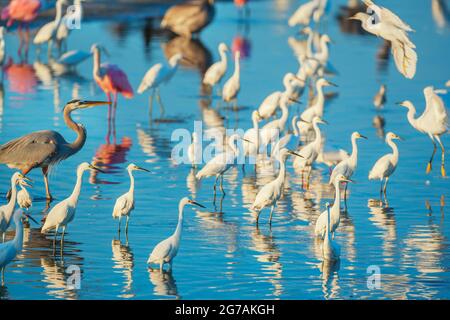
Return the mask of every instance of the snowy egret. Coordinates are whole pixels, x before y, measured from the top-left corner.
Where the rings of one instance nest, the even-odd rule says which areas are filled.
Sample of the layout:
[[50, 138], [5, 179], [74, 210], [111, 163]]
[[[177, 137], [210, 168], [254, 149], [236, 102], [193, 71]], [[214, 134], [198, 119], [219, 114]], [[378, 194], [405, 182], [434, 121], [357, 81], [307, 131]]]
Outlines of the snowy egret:
[[201, 141], [199, 136], [197, 132], [193, 132], [192, 135], [192, 143], [189, 145], [188, 150], [188, 158], [192, 166], [192, 167], [196, 168], [199, 163], [200, 165], [202, 156], [201, 147]]
[[172, 269], [172, 264], [173, 260], [177, 254], [180, 245], [181, 235], [183, 224], [183, 213], [184, 207], [188, 204], [195, 205], [200, 207], [205, 208], [204, 206], [184, 196], [179, 203], [179, 214], [177, 226], [175, 232], [168, 238], [162, 241], [155, 246], [148, 259], [147, 264], [160, 264], [160, 271], [163, 271], [163, 266], [165, 263], [169, 264], [169, 268]]
[[216, 187], [219, 176], [221, 179], [220, 186], [222, 193], [225, 193], [223, 189], [223, 175], [227, 170], [233, 166], [236, 158], [239, 154], [239, 151], [235, 144], [238, 138], [248, 142], [246, 139], [240, 138], [238, 134], [232, 134], [228, 139], [228, 150], [227, 148], [222, 152], [218, 154], [205, 164], [205, 165], [196, 175], [196, 179], [200, 180], [204, 178], [214, 176], [216, 177], [214, 185], [214, 194], [216, 191]]
[[293, 27], [297, 25], [309, 25], [313, 17], [314, 11], [315, 11], [319, 8], [320, 0], [310, 0], [310, 1], [303, 4], [299, 6], [297, 10], [291, 16], [288, 21], [288, 26]]
[[0, 245], [0, 259], [1, 281], [1, 285], [4, 286], [4, 272], [7, 264], [8, 264], [22, 251], [23, 243], [23, 225], [21, 220], [22, 212], [21, 210], [16, 210], [13, 215], [13, 218], [15, 226], [15, 236], [13, 240], [5, 242]]
[[86, 162], [83, 162], [78, 166], [76, 171], [77, 177], [76, 183], [72, 193], [69, 197], [62, 201], [58, 203], [53, 207], [45, 218], [45, 222], [41, 230], [41, 233], [44, 234], [51, 229], [55, 229], [54, 240], [54, 244], [55, 244], [58, 231], [59, 227], [63, 228], [61, 243], [63, 243], [65, 231], [68, 224], [74, 219], [78, 200], [81, 190], [82, 179], [83, 173], [87, 170], [95, 170], [100, 172], [104, 172], [103, 171]]
[[[334, 202], [331, 208], [330, 221], [330, 225], [329, 232], [333, 234], [334, 239], [334, 233], [340, 223], [340, 200], [341, 202], [340, 183], [343, 182], [347, 183], [349, 182], [354, 182], [341, 174], [338, 174], [333, 181], [335, 189], [335, 195]], [[318, 218], [316, 222], [315, 229], [315, 236], [324, 239], [326, 233], [326, 229], [328, 213], [327, 211], [323, 211]]]
[[324, 205], [326, 206], [327, 219], [326, 226], [326, 230], [323, 244], [322, 245], [322, 252], [324, 260], [332, 261], [336, 261], [339, 260], [340, 254], [340, 246], [336, 243], [334, 242], [330, 232], [331, 222], [330, 209], [330, 205], [328, 202]]
[[161, 114], [164, 114], [164, 108], [160, 98], [159, 87], [161, 84], [166, 83], [171, 79], [176, 72], [183, 55], [178, 52], [169, 59], [167, 64], [159, 63], [154, 65], [147, 71], [142, 80], [138, 88], [137, 92], [141, 94], [148, 89], [152, 90], [150, 97], [150, 113], [152, 108], [153, 98], [155, 94], [158, 102], [160, 106]]
[[279, 104], [280, 99], [283, 93], [280, 91], [276, 91], [267, 96], [263, 101], [258, 108], [258, 114], [259, 112], [261, 118], [263, 119], [267, 119], [273, 116], [274, 115]]
[[[399, 153], [397, 145], [392, 141], [395, 139], [403, 140], [400, 137], [392, 132], [389, 132], [386, 136], [386, 143], [391, 147], [393, 152], [385, 155], [377, 160], [370, 172], [368, 178], [371, 180], [378, 179], [381, 181], [380, 192], [380, 197], [381, 199], [383, 192], [386, 199], [386, 193], [388, 181], [390, 177], [396, 169], [398, 162], [399, 157]], [[385, 183], [383, 188], [383, 181], [385, 178]]]
[[280, 168], [279, 173], [277, 178], [269, 183], [265, 184], [257, 194], [254, 202], [250, 209], [257, 213], [256, 224], [258, 224], [260, 212], [267, 206], [271, 206], [269, 221], [270, 226], [271, 225], [273, 212], [277, 202], [281, 196], [283, 191], [285, 178], [286, 174], [286, 168], [285, 163], [288, 155], [294, 155], [298, 157], [302, 158], [302, 156], [290, 150], [283, 148], [278, 152], [277, 159], [280, 164]]
[[407, 78], [412, 79], [416, 73], [417, 56], [414, 45], [409, 38], [407, 32], [413, 31], [411, 27], [405, 23], [396, 15], [388, 9], [376, 5], [370, 0], [364, 0], [364, 2], [368, 7], [369, 11], [372, 11], [370, 15], [365, 13], [360, 12], [348, 19], [361, 21], [361, 25], [363, 29], [390, 42], [391, 44], [391, 51], [395, 61], [398, 70]]
[[[352, 151], [351, 156], [346, 159], [338, 163], [336, 167], [334, 168], [330, 177], [329, 184], [332, 184], [335, 178], [339, 173], [350, 179], [356, 170], [358, 161], [358, 146], [356, 140], [361, 138], [366, 139], [368, 138], [355, 131], [351, 134]], [[344, 199], [346, 196], [347, 184], [345, 184]]]
[[314, 103], [310, 106], [302, 113], [300, 117], [303, 121], [299, 122], [299, 131], [301, 136], [305, 137], [312, 128], [313, 119], [316, 115], [322, 119], [324, 111], [325, 98], [323, 90], [323, 87], [329, 86], [333, 86], [337, 87], [337, 85], [323, 78], [321, 78], [316, 81], [316, 89], [317, 95]]
[[375, 96], [374, 97], [373, 102], [375, 107], [378, 108], [383, 108], [386, 102], [386, 85], [382, 84], [379, 89], [379, 90]]
[[52, 21], [46, 24], [39, 29], [34, 38], [33, 41], [34, 44], [39, 46], [45, 43], [48, 43], [48, 53], [50, 53], [52, 43], [56, 38], [57, 31], [61, 23], [62, 17], [62, 5], [67, 4], [67, 0], [56, 0], [56, 12], [54, 21]]
[[223, 101], [228, 102], [234, 101], [235, 105], [236, 108], [237, 104], [237, 96], [240, 90], [240, 53], [238, 50], [235, 54], [234, 63], [234, 72], [232, 76], [228, 79], [224, 85], [222, 93], [222, 97]]
[[118, 227], [118, 231], [120, 234], [121, 221], [122, 217], [126, 215], [126, 227], [125, 232], [128, 233], [128, 227], [130, 215], [132, 210], [134, 210], [135, 201], [134, 200], [134, 177], [132, 173], [134, 170], [149, 172], [149, 170], [138, 166], [132, 163], [127, 166], [127, 171], [129, 175], [130, 181], [130, 186], [129, 191], [117, 198], [113, 210], [112, 217], [115, 219], [119, 219]]
[[32, 197], [28, 191], [24, 186], [23, 184], [19, 184], [21, 188], [21, 189], [17, 194], [17, 202], [20, 208], [28, 210], [32, 205], [33, 198]]
[[3, 243], [5, 239], [5, 234], [10, 224], [14, 211], [16, 203], [17, 197], [17, 184], [25, 185], [30, 186], [27, 181], [31, 182], [31, 180], [26, 177], [19, 172], [15, 172], [11, 178], [11, 189], [10, 198], [7, 204], [0, 207], [0, 232], [2, 236]]
[[227, 69], [227, 54], [226, 54], [229, 50], [225, 43], [220, 43], [218, 48], [219, 54], [221, 59], [209, 67], [206, 72], [203, 79], [203, 83], [212, 87], [213, 87], [219, 83], [225, 74]]
[[253, 127], [249, 129], [244, 133], [243, 148], [244, 156], [247, 157], [253, 156], [257, 156], [259, 149], [260, 141], [259, 122], [262, 120], [257, 110], [252, 112], [252, 119]]
[[415, 106], [413, 105], [411, 101], [403, 101], [398, 104], [408, 109], [407, 118], [410, 124], [418, 131], [429, 135], [434, 147], [433, 152], [426, 169], [427, 174], [431, 171], [433, 158], [436, 152], [437, 147], [435, 141], [439, 143], [442, 151], [441, 166], [441, 172], [442, 176], [446, 177], [445, 165], [445, 149], [441, 141], [440, 136], [448, 132], [448, 114], [443, 101], [436, 93], [436, 92], [432, 86], [428, 86], [423, 90], [425, 98], [426, 104], [425, 110], [420, 117], [415, 118], [416, 110]]

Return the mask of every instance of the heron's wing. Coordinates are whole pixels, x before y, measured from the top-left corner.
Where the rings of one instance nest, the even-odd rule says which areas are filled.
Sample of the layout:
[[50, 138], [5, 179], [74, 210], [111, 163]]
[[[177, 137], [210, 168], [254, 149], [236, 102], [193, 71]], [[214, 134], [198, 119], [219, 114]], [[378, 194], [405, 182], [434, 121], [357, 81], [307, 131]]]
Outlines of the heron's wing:
[[58, 145], [67, 145], [67, 143], [61, 135], [54, 131], [37, 131], [8, 142], [0, 147], [0, 163], [22, 165], [28, 166], [33, 168], [41, 165], [45, 163], [50, 164], [55, 160], [54, 156], [58, 154], [59, 149]]
[[142, 80], [138, 88], [138, 93], [142, 93], [143, 92], [148, 88], [152, 87], [155, 83], [158, 78], [159, 78], [158, 75], [164, 71], [163, 65], [162, 63], [158, 63], [153, 66], [147, 71]]
[[189, 4], [185, 4], [175, 5], [170, 8], [169, 9], [164, 16], [163, 20], [161, 22], [161, 27], [166, 28], [164, 27], [169, 27], [175, 25], [180, 25], [184, 23], [188, 20], [197, 15], [202, 11], [202, 6], [197, 4]]
[[429, 86], [424, 89], [424, 94], [426, 102], [426, 108], [423, 114], [420, 118], [424, 120], [426, 123], [429, 118], [432, 124], [435, 120], [438, 124], [447, 126], [448, 116], [443, 100], [436, 94], [432, 86]]

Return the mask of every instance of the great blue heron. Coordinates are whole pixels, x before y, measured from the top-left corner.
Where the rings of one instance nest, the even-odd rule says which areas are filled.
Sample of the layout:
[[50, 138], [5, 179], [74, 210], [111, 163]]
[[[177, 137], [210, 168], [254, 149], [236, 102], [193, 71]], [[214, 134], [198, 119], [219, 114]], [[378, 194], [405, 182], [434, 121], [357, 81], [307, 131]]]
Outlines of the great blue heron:
[[18, 168], [24, 176], [33, 169], [41, 167], [44, 178], [47, 199], [51, 202], [52, 198], [49, 190], [48, 177], [49, 168], [55, 165], [76, 153], [84, 146], [86, 139], [86, 130], [82, 124], [78, 124], [73, 121], [70, 115], [72, 111], [79, 109], [83, 109], [95, 106], [110, 104], [109, 102], [97, 101], [89, 101], [71, 100], [64, 106], [64, 120], [67, 126], [78, 134], [75, 141], [71, 143], [67, 142], [61, 134], [55, 131], [50, 130], [36, 131], [10, 141], [0, 146], [0, 163], [6, 164], [9, 168]]
[[193, 1], [188, 3], [175, 5], [170, 8], [165, 14], [161, 23], [161, 27], [179, 35], [191, 38], [193, 34], [197, 34], [213, 20], [215, 13], [214, 0], [202, 0], [200, 1]]

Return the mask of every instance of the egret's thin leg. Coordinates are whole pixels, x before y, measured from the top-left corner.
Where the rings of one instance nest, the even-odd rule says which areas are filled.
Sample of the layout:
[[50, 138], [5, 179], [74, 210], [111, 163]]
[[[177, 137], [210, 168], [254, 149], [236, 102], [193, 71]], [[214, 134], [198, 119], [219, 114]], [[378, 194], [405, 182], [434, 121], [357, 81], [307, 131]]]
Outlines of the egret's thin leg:
[[386, 194], [387, 190], [387, 186], [389, 178], [390, 177], [387, 177], [384, 185], [383, 191], [384, 195], [384, 198], [387, 202], [387, 196]]
[[164, 271], [163, 270], [163, 261], [161, 261], [160, 264], [160, 272]]
[[446, 177], [445, 162], [445, 149], [443, 145], [439, 136], [435, 136], [435, 137], [438, 142], [440, 146], [442, 151], [441, 162], [441, 173], [443, 177]]
[[63, 229], [61, 238], [60, 243], [61, 249], [61, 253], [63, 250], [64, 242], [64, 238], [66, 226], [64, 226]]
[[225, 192], [223, 188], [223, 175], [220, 175], [220, 179], [221, 177], [220, 182], [220, 187], [221, 191], [225, 196]]
[[53, 247], [55, 248], [56, 244], [56, 240], [59, 227], [59, 225], [57, 225], [55, 229], [55, 231], [53, 243]]
[[120, 236], [121, 228], [121, 221], [122, 215], [119, 216], [118, 229], [118, 233]]
[[165, 109], [164, 107], [161, 99], [160, 92], [159, 88], [155, 89], [157, 90], [157, 96], [156, 96], [158, 103], [160, 107], [160, 117], [163, 118], [163, 116], [165, 113]]
[[429, 134], [431, 140], [433, 144], [433, 151], [430, 159], [427, 165], [426, 171], [427, 175], [432, 169], [432, 162], [437, 149], [436, 143], [435, 143], [433, 135]]
[[149, 117], [151, 123], [152, 121], [153, 106], [153, 102], [155, 93], [155, 89], [152, 89], [152, 92], [149, 97]]
[[4, 232], [2, 235], [3, 244], [5, 241], [5, 237], [6, 233]]
[[256, 225], [258, 228], [259, 222], [259, 218], [261, 211], [261, 210], [257, 212], [256, 221]]
[[383, 178], [381, 178], [380, 181], [381, 182], [380, 185], [380, 201], [382, 201], [383, 186]]
[[126, 220], [126, 228], [125, 233], [128, 234], [128, 230], [129, 220], [129, 215], [127, 215]]
[[272, 205], [269, 218], [269, 224], [271, 227], [272, 221], [272, 217], [275, 205]]

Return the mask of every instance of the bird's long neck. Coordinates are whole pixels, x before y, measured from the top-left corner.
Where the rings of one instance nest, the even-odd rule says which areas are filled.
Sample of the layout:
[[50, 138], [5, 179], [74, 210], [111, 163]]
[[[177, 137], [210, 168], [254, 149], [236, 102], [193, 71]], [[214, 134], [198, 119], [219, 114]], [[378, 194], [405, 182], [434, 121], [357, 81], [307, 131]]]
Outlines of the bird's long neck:
[[280, 105], [281, 111], [282, 109], [282, 114], [279, 120], [280, 124], [280, 130], [283, 130], [288, 119], [289, 113], [289, 111], [287, 105], [285, 103], [281, 103]]
[[128, 170], [128, 172], [130, 179], [130, 184], [129, 193], [134, 193], [134, 177], [132, 173], [132, 170]]
[[321, 131], [317, 123], [315, 123], [314, 121], [313, 126], [315, 133], [315, 137], [314, 144], [319, 145], [319, 147], [322, 142], [322, 136]]
[[323, 113], [324, 99], [325, 101], [324, 97], [323, 86], [319, 84], [317, 86], [316, 84], [317, 98], [316, 105], [318, 109], [317, 112], [321, 114]]
[[388, 139], [387, 144], [392, 148], [393, 152], [393, 156], [396, 162], [398, 160], [399, 154], [397, 145], [391, 140], [393, 139]]
[[56, 13], [54, 22], [56, 26], [59, 26], [61, 22], [62, 14], [62, 2], [57, 1], [56, 6]]
[[7, 205], [7, 212], [10, 213], [9, 216], [6, 217], [7, 221], [10, 221], [11, 217], [12, 217], [16, 202], [17, 196], [17, 192], [16, 181], [17, 180], [13, 179], [11, 181], [11, 196], [9, 201]]
[[295, 115], [292, 119], [292, 125], [294, 136], [299, 136], [299, 133], [297, 125], [297, 121], [298, 117], [296, 116]]
[[101, 63], [100, 51], [97, 47], [94, 51], [93, 56], [93, 75], [94, 77], [99, 76], [100, 67]]
[[17, 251], [18, 252], [22, 250], [23, 244], [23, 226], [22, 222], [20, 218], [16, 219], [15, 218], [16, 230], [14, 240], [14, 245]]
[[78, 200], [80, 194], [82, 182], [82, 179], [84, 170], [78, 170], [77, 173], [77, 180], [75, 186], [71, 195], [69, 198], [71, 202], [71, 203], [76, 204]]
[[239, 80], [240, 76], [240, 62], [238, 57], [236, 57], [235, 60], [235, 67], [233, 75], [233, 77]]
[[220, 51], [221, 62], [222, 66], [226, 69], [228, 60], [227, 56], [225, 52], [226, 51]]
[[326, 59], [328, 58], [329, 54], [328, 46], [325, 40], [322, 38], [320, 42], [320, 51], [319, 53], [321, 58], [325, 60]]
[[335, 188], [335, 197], [331, 212], [332, 211], [335, 212], [340, 212], [340, 183], [341, 182], [338, 181], [334, 182]]
[[283, 156], [279, 158], [280, 168], [280, 170], [277, 178], [276, 179], [279, 183], [283, 183], [285, 179], [286, 173], [286, 156]]
[[64, 120], [67, 126], [71, 129], [77, 133], [77, 137], [75, 141], [73, 143], [69, 144], [70, 153], [65, 156], [69, 156], [75, 153], [83, 147], [85, 143], [87, 135], [84, 127], [74, 122], [72, 118], [71, 117], [71, 113], [73, 110], [69, 108], [65, 108], [64, 111]]
[[417, 119], [415, 119], [416, 111], [415, 107], [413, 105], [409, 105], [411, 106], [408, 106], [407, 118], [411, 125], [415, 128], [417, 128]]
[[356, 139], [355, 137], [352, 137], [352, 152], [350, 156], [350, 159], [352, 163], [357, 164], [358, 148], [357, 144]]
[[313, 45], [314, 32], [312, 31], [310, 31], [309, 35], [308, 33], [307, 44], [307, 48], [306, 46], [307, 51], [306, 53], [308, 57], [312, 57], [313, 56], [312, 43]]
[[185, 204], [184, 203], [180, 203], [179, 206], [179, 214], [178, 221], [176, 229], [174, 233], [175, 238], [179, 241], [181, 237], [181, 232], [183, 225], [183, 213]]
[[332, 241], [330, 229], [330, 211], [328, 207], [327, 210], [327, 216], [326, 229], [325, 242], [325, 246], [328, 246], [331, 242]]

